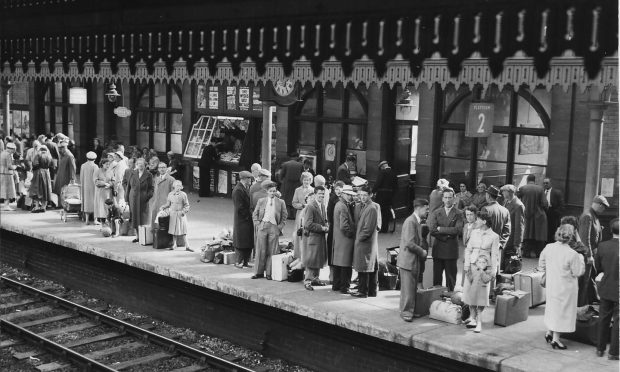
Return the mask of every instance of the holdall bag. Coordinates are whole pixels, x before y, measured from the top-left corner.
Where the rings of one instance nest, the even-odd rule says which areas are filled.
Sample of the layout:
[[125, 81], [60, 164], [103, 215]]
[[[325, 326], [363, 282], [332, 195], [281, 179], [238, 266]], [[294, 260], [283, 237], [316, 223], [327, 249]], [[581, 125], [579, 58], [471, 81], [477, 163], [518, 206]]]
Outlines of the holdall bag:
[[431, 304], [429, 318], [453, 324], [462, 324], [462, 310], [461, 306], [454, 304], [449, 300], [444, 301], [440, 300], [436, 300]]
[[379, 262], [378, 266], [378, 278], [379, 286], [380, 290], [394, 290], [400, 288], [399, 277], [399, 271], [397, 267], [393, 265], [388, 262]]
[[418, 289], [416, 293], [416, 298], [414, 312], [417, 315], [423, 316], [429, 314], [431, 304], [435, 301], [440, 300], [443, 292], [447, 290], [447, 287], [438, 286], [424, 289]]
[[506, 258], [504, 273], [509, 274], [514, 274], [520, 272], [522, 268], [522, 264], [521, 257], [520, 259], [517, 255], [513, 255], [511, 256]]
[[206, 263], [211, 262], [213, 262], [215, 258], [215, 255], [223, 250], [223, 249], [219, 243], [215, 245], [210, 245], [205, 248], [202, 253], [201, 260], [201, 261]]
[[224, 260], [224, 253], [220, 251], [216, 253], [214, 259], [213, 258], [213, 263], [218, 264], [223, 264]]
[[496, 297], [496, 306], [495, 310], [494, 323], [505, 327], [520, 322], [528, 320], [529, 310], [529, 293], [522, 291], [511, 291]]
[[546, 303], [546, 293], [545, 289], [541, 284], [544, 272], [532, 272], [524, 273], [522, 272], [514, 275], [514, 286], [515, 290], [519, 290], [530, 293], [530, 307], [534, 307]]
[[153, 235], [151, 231], [150, 226], [146, 225], [140, 225], [138, 228], [138, 236], [139, 244], [144, 246], [153, 244]]
[[288, 272], [288, 275], [287, 280], [290, 282], [299, 282], [303, 280], [304, 278], [304, 269], [293, 269]]

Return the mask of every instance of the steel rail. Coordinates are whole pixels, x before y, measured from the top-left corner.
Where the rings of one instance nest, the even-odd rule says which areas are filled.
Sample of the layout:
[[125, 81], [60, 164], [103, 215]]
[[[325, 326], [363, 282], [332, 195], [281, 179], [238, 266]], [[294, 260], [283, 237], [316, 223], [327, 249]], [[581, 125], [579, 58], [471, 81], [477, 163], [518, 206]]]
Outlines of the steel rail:
[[[0, 277], [0, 281], [6, 285], [27, 292], [29, 292], [36, 296], [44, 298], [66, 309], [85, 316], [99, 322], [110, 326], [137, 337], [144, 341], [158, 345], [164, 348], [169, 352], [174, 352], [197, 360], [201, 363], [235, 372], [254, 372], [254, 370], [209, 353], [197, 349], [149, 331], [132, 324], [72, 302], [11, 279], [6, 277]], [[33, 333], [26, 330], [26, 332]]]

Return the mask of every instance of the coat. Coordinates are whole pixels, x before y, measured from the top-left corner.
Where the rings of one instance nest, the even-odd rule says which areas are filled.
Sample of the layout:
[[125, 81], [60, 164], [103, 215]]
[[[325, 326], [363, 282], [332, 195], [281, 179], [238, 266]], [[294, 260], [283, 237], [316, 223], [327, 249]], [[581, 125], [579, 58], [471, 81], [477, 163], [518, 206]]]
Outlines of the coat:
[[[489, 228], [484, 230], [480, 229], [474, 229], [471, 233], [470, 238], [464, 252], [464, 265], [469, 266], [469, 271], [468, 280], [464, 280], [463, 295], [463, 302], [469, 305], [476, 306], [488, 306], [491, 285], [489, 280], [497, 275], [500, 261], [500, 240], [499, 235]], [[482, 280], [486, 274], [488, 281]]]
[[119, 161], [114, 170], [114, 175], [113, 179], [115, 184], [114, 189], [116, 191], [118, 200], [124, 200], [125, 188], [123, 185], [123, 180], [125, 173], [128, 168], [127, 162], [124, 160]]
[[150, 200], [150, 224], [153, 226], [156, 222], [156, 216], [160, 208], [166, 204], [168, 200], [168, 196], [173, 190], [173, 183], [175, 179], [166, 173], [162, 178], [158, 176], [154, 178], [154, 189], [152, 198]]
[[376, 200], [380, 205], [388, 207], [392, 205], [392, 200], [395, 195], [395, 192], [397, 188], [397, 178], [396, 173], [393, 169], [388, 167], [380, 170], [375, 184], [373, 188], [373, 192], [376, 196]]
[[598, 217], [596, 213], [590, 209], [589, 211], [582, 214], [579, 219], [579, 234], [587, 251], [586, 255], [591, 258], [595, 253], [602, 238], [602, 228]]
[[570, 333], [575, 331], [576, 325], [577, 302], [578, 296], [578, 277], [584, 274], [585, 268], [583, 257], [572, 249], [568, 244], [564, 244], [560, 242], [555, 242], [546, 246], [541, 253], [539, 261], [539, 271], [546, 271], [546, 305], [544, 318], [544, 322], [548, 330], [557, 332]]
[[5, 199], [12, 199], [16, 198], [16, 191], [14, 179], [15, 166], [13, 163], [13, 155], [7, 150], [5, 150], [0, 153], [0, 198]]
[[463, 212], [454, 206], [453, 206], [448, 216], [443, 206], [430, 213], [427, 222], [430, 233], [435, 238], [433, 244], [432, 257], [440, 259], [458, 259], [459, 255], [458, 240], [458, 235], [463, 231], [464, 217]]
[[503, 207], [499, 203], [495, 202], [491, 202], [486, 205], [482, 209], [487, 211], [492, 221], [491, 228], [495, 233], [499, 235], [500, 243], [500, 249], [504, 248], [509, 237], [511, 232], [511, 225], [510, 214], [507, 208]]
[[322, 230], [327, 224], [327, 220], [326, 211], [315, 201], [308, 204], [305, 209], [304, 222], [304, 228], [307, 232], [303, 237], [304, 250], [302, 256], [303, 265], [308, 268], [319, 269], [325, 266], [327, 259], [327, 251], [326, 238], [327, 232]]
[[234, 188], [232, 192], [232, 198], [234, 207], [233, 220], [233, 246], [238, 249], [251, 249], [254, 245], [254, 227], [252, 219], [252, 214], [249, 190], [240, 181]]
[[126, 200], [130, 207], [131, 217], [131, 226], [137, 229], [141, 225], [147, 225], [150, 221], [148, 213], [149, 211], [149, 201], [153, 195], [154, 188], [151, 174], [146, 168], [140, 178], [138, 170], [134, 170], [130, 176], [127, 187], [127, 193], [125, 196]]
[[398, 258], [397, 259], [397, 266], [400, 268], [411, 271], [416, 278], [419, 273], [420, 264], [426, 257], [428, 247], [427, 242], [422, 236], [422, 226], [417, 215], [413, 214], [408, 217], [405, 220], [402, 227]]
[[475, 206], [479, 209], [486, 205], [486, 192], [477, 192], [472, 196], [471, 200], [471, 204], [475, 205]]
[[333, 266], [347, 267], [351, 267], [352, 265], [355, 239], [356, 227], [353, 217], [349, 208], [343, 200], [339, 200], [334, 207], [333, 218], [333, 236], [332, 259]]
[[261, 183], [259, 182], [254, 182], [256, 183], [252, 184], [249, 190], [250, 200], [251, 211], [253, 211], [254, 210], [259, 199], [267, 196], [267, 192], [262, 187]]
[[516, 253], [516, 252], [520, 252], [523, 240], [525, 219], [524, 215], [525, 213], [525, 208], [520, 199], [514, 196], [512, 200], [504, 204], [505, 208], [509, 211], [511, 228], [509, 237], [504, 247], [508, 251]]
[[76, 180], [76, 170], [75, 159], [72, 153], [68, 150], [66, 150], [65, 154], [60, 156], [58, 163], [58, 167], [54, 184], [53, 191], [56, 195], [60, 196], [62, 187], [69, 184], [71, 180]]
[[293, 197], [295, 191], [301, 184], [301, 175], [303, 168], [303, 164], [296, 160], [292, 159], [282, 164], [280, 174], [282, 197], [285, 202], [287, 206], [291, 206]]
[[532, 183], [528, 183], [519, 189], [520, 198], [525, 207], [525, 224], [524, 239], [534, 240], [543, 242], [547, 240], [547, 217], [545, 211], [548, 206], [542, 187]]
[[459, 209], [463, 209], [471, 204], [472, 204], [472, 199], [473, 195], [468, 191], [464, 191], [466, 192], [460, 192], [455, 194], [455, 204]]
[[94, 174], [98, 169], [97, 165], [92, 161], [88, 161], [81, 165], [80, 172], [81, 198], [82, 202], [82, 212], [89, 213], [94, 213], [95, 195], [95, 191]]
[[50, 173], [49, 169], [52, 165], [53, 158], [47, 153], [44, 154], [40, 153], [36, 153], [33, 157], [32, 165], [33, 167], [33, 176], [29, 190], [29, 196], [33, 199], [45, 202], [51, 199], [52, 185]]
[[106, 208], [105, 201], [112, 196], [112, 191], [111, 184], [112, 178], [110, 172], [102, 168], [95, 170], [93, 176], [93, 180], [95, 185], [94, 200], [94, 218], [107, 218], [108, 214]]
[[[329, 230], [327, 236], [328, 258], [328, 265], [333, 265], [333, 243], [334, 221], [334, 213], [335, 207], [338, 202], [340, 198], [336, 196], [335, 192], [330, 192], [333, 190], [326, 189], [325, 199], [327, 203], [326, 202], [327, 219], [329, 223]], [[330, 191], [328, 197], [327, 191]]]
[[553, 242], [556, 240], [554, 238], [555, 232], [560, 223], [561, 218], [564, 208], [563, 193], [558, 189], [553, 187], [545, 191], [545, 196], [548, 200], [547, 218], [548, 228], [548, 235], [547, 242]]
[[294, 229], [292, 235], [292, 240], [294, 248], [294, 257], [298, 258], [302, 258], [303, 246], [303, 238], [297, 235], [297, 230], [303, 227], [303, 221], [304, 212], [303, 207], [305, 203], [305, 199], [307, 195], [313, 193], [314, 189], [311, 187], [304, 189], [303, 186], [299, 186], [295, 191], [291, 204], [296, 211]]
[[169, 209], [170, 216], [169, 223], [168, 233], [172, 235], [187, 235], [187, 218], [186, 216], [190, 208], [186, 192], [180, 191], [171, 191], [167, 197], [167, 201], [164, 207]]
[[600, 298], [618, 303], [619, 299], [618, 289], [619, 287], [619, 251], [619, 238], [613, 238], [610, 240], [600, 243], [595, 258], [595, 265], [598, 271], [603, 273], [603, 276], [598, 287], [598, 291]]
[[351, 185], [352, 181], [351, 179], [351, 175], [349, 169], [346, 164], [345, 162], [338, 167], [336, 175], [336, 181], [341, 181], [345, 183], [347, 185]]
[[434, 189], [429, 195], [429, 213], [437, 209], [438, 208], [443, 206], [443, 200], [442, 202], [443, 195], [443, 191], [436, 189]]
[[374, 272], [378, 254], [378, 237], [377, 224], [378, 212], [376, 207], [370, 202], [364, 205], [357, 205], [355, 210], [356, 222], [356, 233], [353, 260], [353, 268], [359, 272]]
[[[273, 200], [276, 204], [275, 209], [276, 216], [275, 217], [277, 224], [278, 229], [282, 232], [284, 228], [287, 217], [287, 211], [286, 206], [284, 201], [274, 196]], [[255, 225], [258, 225], [263, 219], [265, 211], [266, 204], [269, 198], [270, 197], [260, 198], [255, 209], [252, 214], [252, 218]]]

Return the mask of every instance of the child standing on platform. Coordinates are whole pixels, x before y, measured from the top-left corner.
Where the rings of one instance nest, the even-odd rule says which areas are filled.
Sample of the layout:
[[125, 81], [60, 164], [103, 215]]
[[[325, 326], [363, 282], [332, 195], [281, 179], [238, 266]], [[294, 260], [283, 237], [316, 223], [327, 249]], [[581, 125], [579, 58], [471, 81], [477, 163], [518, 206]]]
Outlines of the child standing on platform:
[[191, 250], [185, 239], [187, 232], [187, 220], [186, 216], [189, 211], [189, 204], [187, 194], [181, 190], [183, 189], [183, 183], [179, 180], [175, 180], [173, 183], [173, 191], [168, 194], [167, 201], [159, 210], [163, 210], [169, 208], [170, 219], [168, 233], [173, 235], [174, 242], [173, 249], [180, 248], [184, 248], [189, 251]]

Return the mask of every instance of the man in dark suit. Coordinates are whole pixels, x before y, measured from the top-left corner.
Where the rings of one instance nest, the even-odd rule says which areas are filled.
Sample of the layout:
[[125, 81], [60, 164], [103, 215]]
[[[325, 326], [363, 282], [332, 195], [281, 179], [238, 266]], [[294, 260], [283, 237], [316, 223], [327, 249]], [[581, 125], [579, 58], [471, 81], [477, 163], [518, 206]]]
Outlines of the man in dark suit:
[[495, 233], [499, 235], [500, 245], [500, 253], [498, 267], [502, 267], [503, 257], [503, 250], [510, 235], [511, 228], [510, 215], [509, 211], [498, 203], [497, 199], [500, 193], [499, 189], [495, 185], [490, 185], [486, 190], [486, 205], [481, 208], [481, 210], [486, 210], [491, 220], [491, 228]]
[[582, 214], [579, 219], [579, 235], [586, 250], [586, 254], [587, 260], [585, 264], [585, 273], [579, 279], [579, 287], [578, 302], [577, 306], [583, 306], [588, 305], [595, 301], [598, 301], [597, 289], [594, 283], [594, 279], [596, 276], [596, 268], [593, 267], [593, 258], [597, 252], [598, 246], [602, 239], [602, 227], [600, 224], [599, 217], [609, 206], [607, 199], [601, 195], [596, 195], [593, 200], [590, 209]]
[[516, 186], [508, 184], [501, 187], [501, 191], [504, 197], [505, 202], [504, 207], [509, 211], [511, 227], [509, 236], [504, 248], [504, 252], [505, 256], [514, 255], [521, 257], [521, 247], [523, 239], [524, 227], [524, 219], [525, 207], [518, 197], [515, 195], [516, 191]]
[[257, 230], [256, 241], [256, 260], [252, 279], [262, 278], [266, 275], [267, 279], [271, 280], [271, 256], [277, 252], [279, 240], [287, 218], [287, 210], [284, 201], [276, 197], [277, 191], [277, 183], [266, 180], [262, 184], [267, 192], [267, 197], [260, 199], [252, 215], [252, 218]]
[[619, 283], [619, 222], [617, 218], [611, 221], [610, 226], [613, 237], [611, 240], [600, 243], [596, 254], [595, 265], [599, 271], [603, 273], [603, 276], [598, 287], [600, 299], [598, 341], [597, 350], [597, 356], [602, 357], [606, 348], [607, 338], [607, 333], [609, 329], [610, 323], [613, 317], [613, 325], [608, 359], [613, 360], [619, 360], [619, 297], [618, 293]]
[[305, 232], [303, 237], [305, 250], [302, 258], [305, 269], [304, 287], [308, 290], [313, 290], [313, 286], [324, 286], [325, 284], [319, 280], [319, 275], [320, 269], [324, 266], [327, 261], [327, 255], [326, 236], [329, 230], [327, 215], [324, 204], [325, 190], [323, 186], [318, 186], [314, 188], [315, 199], [306, 206], [304, 217], [304, 228]]
[[356, 159], [354, 155], [348, 155], [345, 162], [338, 167], [336, 176], [336, 180], [342, 181], [347, 185], [351, 185], [352, 180], [351, 179], [351, 175], [350, 170], [354, 168]]
[[450, 188], [446, 188], [443, 192], [443, 206], [431, 212], [427, 221], [430, 233], [434, 238], [432, 253], [433, 261], [433, 285], [442, 285], [442, 275], [445, 270], [446, 284], [449, 290], [453, 291], [456, 283], [457, 267], [457, 261], [459, 257], [459, 248], [458, 235], [463, 231], [463, 212], [454, 206], [454, 190]]
[[519, 190], [519, 196], [525, 207], [524, 251], [525, 249], [529, 255], [530, 252], [539, 255], [545, 245], [547, 238], [547, 217], [545, 211], [549, 206], [545, 197], [543, 188], [535, 183], [536, 179], [534, 174], [527, 175], [527, 184], [523, 186]]
[[292, 205], [292, 201], [295, 190], [297, 187], [301, 186], [301, 175], [303, 171], [303, 165], [299, 160], [299, 153], [293, 153], [290, 160], [281, 165], [280, 173], [280, 177], [282, 196], [287, 208], [288, 215], [291, 219], [295, 219], [295, 210]]
[[372, 190], [376, 197], [376, 202], [380, 205], [381, 209], [382, 223], [380, 231], [382, 233], [387, 233], [389, 224], [392, 218], [391, 209], [392, 211], [392, 200], [397, 188], [397, 177], [395, 172], [389, 165], [387, 161], [381, 161], [379, 164], [380, 171], [375, 184]]
[[555, 232], [559, 226], [562, 215], [564, 204], [562, 192], [558, 189], [553, 187], [550, 179], [546, 177], [543, 181], [544, 194], [548, 204], [548, 209], [546, 210], [548, 227], [547, 232], [547, 243], [551, 243], [555, 242]]
[[240, 182], [235, 187], [232, 192], [232, 198], [234, 207], [233, 224], [233, 245], [236, 251], [237, 260], [234, 266], [240, 268], [247, 267], [254, 244], [254, 227], [252, 219], [252, 213], [249, 189], [253, 176], [251, 172], [243, 171], [239, 173]]
[[401, 234], [400, 249], [397, 261], [397, 265], [399, 269], [401, 286], [400, 291], [400, 316], [404, 321], [411, 322], [416, 315], [414, 313], [420, 264], [421, 261], [426, 259], [427, 253], [426, 247], [427, 242], [422, 236], [421, 220], [428, 214], [428, 201], [424, 199], [415, 199], [413, 203], [414, 212], [404, 221]]

